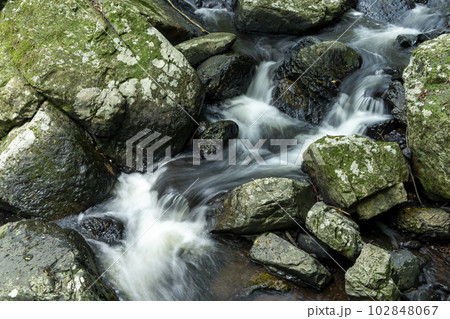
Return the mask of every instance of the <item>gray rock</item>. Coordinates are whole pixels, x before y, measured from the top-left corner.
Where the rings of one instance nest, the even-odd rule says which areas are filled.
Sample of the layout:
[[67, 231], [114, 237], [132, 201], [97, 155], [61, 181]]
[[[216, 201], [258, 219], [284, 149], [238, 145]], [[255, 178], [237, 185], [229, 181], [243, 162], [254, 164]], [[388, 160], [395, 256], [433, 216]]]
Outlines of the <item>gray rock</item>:
[[112, 169], [106, 160], [95, 149], [88, 135], [83, 132], [71, 119], [48, 103], [44, 104], [31, 121], [18, 128], [13, 129], [2, 142], [0, 146], [0, 202], [5, 203], [16, 212], [28, 217], [35, 217], [45, 220], [52, 220], [81, 212], [104, 199], [113, 185], [115, 177]]
[[379, 192], [369, 197], [364, 199], [358, 203], [356, 207], [357, 215], [360, 220], [367, 220], [372, 218], [382, 213], [387, 211], [397, 205], [404, 203], [408, 200], [406, 191], [404, 187], [403, 183], [399, 183], [394, 186]]
[[398, 81], [393, 81], [390, 85], [388, 90], [386, 94], [385, 100], [387, 104], [392, 110], [391, 112], [394, 118], [398, 120], [402, 125], [407, 126], [407, 114], [405, 92], [403, 85]]
[[54, 224], [47, 224], [43, 222], [30, 220], [6, 224], [0, 228], [0, 300], [13, 300], [64, 301], [87, 300], [95, 301], [106, 300], [117, 300], [117, 296], [111, 288], [105, 285], [95, 264], [95, 256], [81, 235], [72, 230], [63, 229]]
[[217, 55], [210, 58], [205, 61], [198, 67], [197, 71], [201, 81], [206, 91], [206, 99], [209, 101], [219, 101], [234, 97], [245, 93], [251, 82], [252, 78], [252, 74], [256, 64], [256, 61], [252, 58], [248, 56], [234, 53]]
[[414, 46], [418, 41], [418, 35], [410, 34], [402, 34], [397, 36], [396, 41], [400, 46], [404, 48], [408, 48]]
[[324, 288], [331, 280], [331, 275], [325, 267], [321, 265], [318, 261], [305, 252], [297, 248], [291, 244], [272, 233], [268, 233], [260, 236], [256, 239], [250, 251], [250, 258], [255, 261], [264, 265], [271, 271], [295, 283], [304, 286], [305, 284], [320, 290]]
[[423, 208], [405, 207], [396, 215], [394, 221], [396, 226], [401, 229], [410, 232], [419, 236], [422, 236], [430, 238], [439, 238], [446, 239], [450, 238], [450, 213], [447, 212], [441, 209], [433, 208]]
[[190, 40], [180, 43], [175, 48], [181, 52], [187, 59], [192, 66], [196, 65], [212, 56], [223, 53], [229, 49], [234, 43], [236, 39], [236, 35], [231, 33], [212, 33], [205, 36], [194, 38]]
[[356, 260], [363, 247], [363, 242], [359, 231], [359, 227], [355, 222], [332, 207], [322, 202], [317, 202], [308, 213], [306, 219], [306, 228], [310, 231], [318, 238], [325, 243], [331, 248], [351, 260]]
[[355, 207], [357, 203], [366, 198], [403, 182], [408, 181], [409, 173], [407, 165], [397, 143], [374, 142], [364, 137], [353, 135], [351, 136], [326, 136], [311, 144], [303, 155], [304, 163], [304, 168], [324, 195], [325, 201], [346, 209]]
[[353, 266], [346, 271], [345, 278], [345, 290], [350, 299], [355, 300], [366, 300], [389, 301], [394, 301], [399, 299], [400, 293], [393, 279], [394, 271], [389, 252], [376, 246], [370, 244], [366, 244], [363, 249], [360, 255]]
[[315, 195], [311, 186], [308, 182], [284, 178], [266, 178], [253, 181], [233, 189], [224, 202], [224, 213], [218, 216], [215, 232], [228, 232], [236, 234], [252, 234], [299, 226], [296, 223], [304, 223], [308, 211], [315, 204]]
[[433, 292], [429, 290], [419, 289], [421, 290], [415, 290], [401, 294], [401, 300], [404, 301], [428, 301], [432, 300]]
[[239, 30], [245, 32], [280, 33], [292, 34], [297, 35], [305, 30], [323, 25], [332, 21], [341, 16], [354, 2], [353, 0], [322, 1], [304, 0], [286, 0], [282, 1], [262, 0], [237, 0], [236, 19], [236, 24]]
[[319, 240], [318, 238], [311, 234], [307, 234], [303, 232], [300, 232], [297, 237], [296, 242], [297, 246], [301, 249], [305, 251], [317, 259], [322, 262], [329, 263], [333, 263], [336, 255], [335, 251], [326, 244]]
[[80, 223], [82, 229], [82, 233], [85, 237], [99, 241], [104, 242], [110, 245], [117, 245], [121, 243], [124, 237], [124, 227], [123, 223], [115, 219], [110, 218], [106, 217], [98, 218], [100, 217], [95, 217], [85, 216]]
[[391, 252], [391, 259], [393, 267], [396, 273], [396, 277], [397, 287], [402, 291], [404, 291], [417, 286], [419, 282], [418, 279], [421, 269], [421, 259], [406, 249], [401, 250], [396, 252]]
[[[219, 121], [212, 124], [207, 127], [204, 132], [200, 134], [199, 138], [203, 140], [220, 140], [224, 146], [225, 146], [230, 139], [234, 139], [238, 137], [239, 131], [239, 126], [233, 121], [229, 120], [227, 121]], [[214, 145], [200, 145], [200, 153], [202, 158], [206, 158], [211, 155], [217, 153], [217, 147]]]
[[375, 2], [370, 0], [359, 0], [356, 9], [359, 11], [364, 12], [367, 16], [376, 20], [390, 22], [396, 22], [400, 20], [406, 12], [414, 7], [414, 2], [411, 0], [379, 0]]
[[[274, 96], [275, 106], [282, 111], [295, 118], [307, 121], [313, 124], [319, 124], [328, 110], [327, 106], [332, 99], [339, 91], [339, 86], [343, 79], [350, 73], [360, 67], [361, 63], [361, 58], [359, 54], [351, 48], [342, 43], [329, 41], [302, 47], [310, 41], [298, 43], [299, 50], [295, 54], [291, 54], [290, 60], [286, 62], [277, 70], [276, 77], [280, 80], [274, 92]], [[317, 60], [318, 55], [321, 59]]]

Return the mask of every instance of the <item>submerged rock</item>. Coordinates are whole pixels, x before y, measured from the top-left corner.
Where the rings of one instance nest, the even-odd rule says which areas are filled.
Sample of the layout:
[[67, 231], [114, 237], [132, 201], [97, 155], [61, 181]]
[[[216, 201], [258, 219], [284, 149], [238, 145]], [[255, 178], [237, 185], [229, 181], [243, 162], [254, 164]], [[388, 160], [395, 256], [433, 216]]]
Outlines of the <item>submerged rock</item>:
[[[291, 56], [290, 60], [284, 63], [279, 69], [276, 76], [280, 80], [274, 92], [274, 105], [282, 111], [295, 118], [307, 121], [313, 124], [319, 124], [327, 111], [326, 106], [338, 92], [340, 83], [351, 72], [360, 67], [361, 63], [361, 58], [359, 54], [351, 48], [342, 43], [328, 41], [303, 47], [304, 42], [300, 42], [300, 48], [296, 53]], [[317, 60], [320, 55], [321, 59]]]
[[219, 215], [217, 219], [216, 232], [228, 232], [236, 234], [252, 234], [294, 227], [298, 227], [297, 223], [304, 223], [308, 211], [315, 204], [315, 195], [311, 185], [305, 181], [298, 181], [286, 178], [265, 178], [253, 181], [233, 189], [225, 200], [223, 214]]
[[400, 292], [397, 287], [393, 278], [394, 270], [389, 252], [376, 246], [370, 244], [366, 244], [356, 262], [345, 274], [345, 290], [350, 299], [359, 300], [393, 301], [398, 300], [400, 296]]
[[424, 208], [404, 207], [395, 217], [394, 223], [397, 227], [403, 230], [422, 236], [430, 238], [441, 238], [446, 239], [450, 238], [450, 213], [447, 212], [441, 209], [433, 208]]
[[201, 63], [197, 70], [199, 77], [205, 88], [206, 92], [206, 99], [209, 101], [219, 101], [234, 97], [245, 93], [251, 82], [252, 78], [252, 74], [256, 64], [256, 61], [252, 58], [248, 56], [236, 53], [230, 53], [228, 54], [216, 55]]
[[308, 230], [312, 232], [316, 236], [334, 250], [351, 260], [356, 260], [363, 247], [363, 242], [359, 231], [359, 227], [355, 222], [338, 211], [334, 208], [322, 202], [318, 202], [310, 210], [307, 215], [305, 224]]
[[340, 17], [354, 2], [353, 0], [322, 1], [304, 0], [286, 0], [282, 1], [262, 0], [237, 0], [236, 19], [237, 28], [241, 31], [246, 32], [279, 33], [292, 34], [297, 35], [303, 31], [326, 24]]
[[413, 155], [413, 163], [415, 174], [429, 196], [435, 199], [450, 199], [450, 150], [450, 109], [449, 105], [450, 97], [450, 34], [445, 34], [435, 39], [424, 43], [414, 50], [409, 64], [403, 73], [407, 107], [408, 143]]
[[404, 48], [408, 48], [414, 46], [418, 41], [418, 35], [412, 34], [402, 34], [397, 36], [396, 41], [400, 46]]
[[88, 135], [83, 132], [69, 117], [46, 102], [30, 122], [11, 131], [0, 146], [0, 201], [9, 205], [14, 212], [26, 217], [34, 217], [45, 220], [53, 220], [81, 212], [104, 199], [113, 185], [115, 178], [112, 169], [105, 159], [95, 149]]
[[[355, 207], [357, 203], [371, 196], [408, 180], [409, 174], [408, 167], [397, 143], [374, 142], [364, 137], [353, 135], [351, 136], [326, 136], [311, 144], [304, 154], [304, 167], [321, 191], [326, 201], [346, 209]], [[360, 216], [365, 217], [370, 217], [361, 211]], [[387, 210], [390, 205], [386, 205], [382, 210]]]
[[64, 301], [87, 300], [93, 301], [108, 300], [118, 300], [114, 291], [99, 278], [100, 274], [95, 264], [95, 257], [91, 249], [81, 235], [72, 230], [63, 229], [54, 224], [47, 224], [43, 222], [29, 220], [6, 224], [0, 228], [0, 300], [13, 300]]
[[324, 288], [331, 280], [331, 275], [325, 267], [321, 265], [318, 261], [302, 250], [297, 248], [291, 244], [272, 233], [268, 233], [258, 237], [255, 241], [250, 251], [250, 258], [255, 261], [264, 265], [271, 271], [275, 272], [281, 276], [295, 283], [304, 286], [305, 284], [320, 290]]
[[418, 279], [421, 269], [421, 260], [415, 255], [405, 248], [397, 252], [392, 252], [391, 255], [392, 264], [396, 274], [396, 278], [397, 286], [401, 291], [404, 291], [417, 286], [419, 282]]
[[292, 289], [290, 285], [286, 283], [282, 280], [268, 273], [261, 273], [260, 275], [253, 279], [249, 281], [245, 289], [245, 294], [250, 295], [257, 291], [261, 290], [268, 291], [274, 291], [285, 294], [291, 291]]
[[236, 39], [236, 35], [231, 33], [212, 33], [201, 37], [194, 38], [190, 40], [178, 44], [175, 48], [181, 52], [187, 59], [191, 65], [195, 65], [207, 59], [212, 56], [223, 53], [232, 47]]

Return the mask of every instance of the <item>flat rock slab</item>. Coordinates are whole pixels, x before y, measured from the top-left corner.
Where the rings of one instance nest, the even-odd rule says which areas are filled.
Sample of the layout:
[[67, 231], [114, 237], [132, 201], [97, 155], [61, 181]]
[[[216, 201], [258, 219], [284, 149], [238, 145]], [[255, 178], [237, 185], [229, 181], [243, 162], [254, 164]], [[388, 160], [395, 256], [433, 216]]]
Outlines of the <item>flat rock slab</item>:
[[272, 233], [268, 233], [260, 236], [256, 239], [250, 251], [250, 258], [255, 261], [264, 265], [270, 270], [275, 272], [289, 280], [295, 283], [304, 286], [305, 284], [320, 290], [324, 288], [331, 280], [331, 275], [325, 267], [303, 250], [297, 248], [288, 242]]

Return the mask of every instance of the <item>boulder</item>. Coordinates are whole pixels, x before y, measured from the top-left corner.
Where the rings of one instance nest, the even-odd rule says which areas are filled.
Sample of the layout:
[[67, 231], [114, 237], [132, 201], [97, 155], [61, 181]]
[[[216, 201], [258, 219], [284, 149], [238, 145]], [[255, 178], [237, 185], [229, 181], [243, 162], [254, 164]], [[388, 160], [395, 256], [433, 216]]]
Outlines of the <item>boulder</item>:
[[392, 265], [396, 273], [396, 277], [397, 287], [402, 291], [404, 291], [417, 286], [419, 283], [418, 277], [419, 277], [421, 269], [421, 260], [415, 255], [405, 248], [401, 250], [396, 252], [391, 252], [391, 257]]
[[266, 266], [269, 270], [299, 285], [303, 286], [307, 285], [320, 290], [324, 288], [331, 280], [331, 275], [325, 267], [321, 265], [318, 261], [302, 250], [297, 248], [288, 242], [272, 233], [268, 233], [260, 236], [255, 240], [249, 255], [251, 259]]
[[0, 228], [0, 300], [43, 301], [77, 301], [81, 300], [88, 301], [113, 300], [118, 299], [113, 290], [105, 284], [100, 277], [100, 273], [95, 263], [95, 257], [91, 249], [81, 235], [72, 230], [63, 229], [54, 224], [29, 220], [6, 224]]
[[107, 217], [96, 217], [86, 216], [81, 220], [80, 224], [81, 228], [81, 232], [85, 237], [106, 243], [110, 245], [116, 245], [121, 244], [124, 237], [124, 224], [117, 220]]
[[[300, 48], [294, 55], [277, 70], [276, 77], [280, 80], [274, 92], [274, 105], [282, 111], [295, 118], [307, 121], [313, 124], [319, 124], [328, 110], [327, 106], [332, 99], [339, 91], [339, 86], [343, 79], [350, 73], [360, 67], [362, 61], [360, 55], [355, 51], [343, 43], [329, 41], [302, 47], [304, 43], [301, 43]], [[320, 60], [316, 59], [321, 56]]]
[[217, 55], [223, 53], [229, 49], [234, 43], [236, 39], [236, 35], [231, 33], [213, 33], [200, 37], [194, 38], [190, 40], [178, 44], [175, 48], [181, 52], [187, 59], [192, 66], [196, 65], [212, 56]]
[[388, 106], [392, 110], [391, 112], [394, 118], [401, 124], [405, 126], [407, 125], [407, 114], [405, 92], [404, 88], [400, 81], [393, 81], [390, 85], [388, 90], [386, 94], [385, 100]]
[[248, 56], [236, 53], [229, 53], [227, 54], [217, 55], [210, 58], [203, 62], [197, 69], [198, 74], [206, 92], [206, 101], [219, 101], [234, 97], [245, 93], [251, 82], [252, 78], [252, 74], [256, 64], [256, 61], [252, 58]]
[[423, 208], [405, 207], [395, 216], [394, 223], [399, 229], [421, 236], [429, 238], [437, 238], [446, 239], [450, 238], [450, 213], [447, 212], [441, 209], [433, 208]]
[[415, 49], [408, 66], [403, 73], [407, 107], [408, 143], [413, 155], [413, 165], [416, 176], [428, 194], [433, 199], [450, 199], [450, 152], [450, 110], [448, 106], [450, 98], [450, 34], [445, 34], [433, 40], [425, 42]]
[[104, 157], [97, 152], [89, 136], [66, 115], [46, 102], [43, 105], [30, 122], [12, 130], [3, 140], [0, 146], [0, 203], [6, 204], [10, 209], [26, 217], [34, 217], [45, 220], [52, 220], [79, 213], [91, 206], [101, 201], [106, 197], [114, 183], [115, 177], [112, 169]]
[[282, 280], [266, 272], [264, 272], [253, 278], [249, 281], [245, 288], [245, 294], [248, 296], [252, 294], [257, 291], [263, 290], [264, 291], [273, 291], [285, 294], [290, 292], [292, 289], [290, 285], [286, 283]]
[[236, 24], [238, 29], [243, 32], [276, 33], [297, 35], [306, 30], [324, 25], [340, 17], [354, 2], [353, 0], [345, 0], [329, 1], [323, 0], [319, 1], [309, 0], [288, 0], [282, 1], [260, 0], [237, 0], [236, 17]]
[[400, 293], [394, 281], [393, 276], [395, 274], [390, 255], [388, 251], [370, 244], [366, 244], [362, 250], [360, 255], [353, 266], [346, 271], [345, 278], [345, 290], [350, 299], [355, 300], [366, 300], [387, 301], [395, 301], [399, 299]]
[[[219, 121], [207, 126], [205, 130], [200, 134], [199, 139], [204, 140], [220, 140], [222, 143], [222, 145], [226, 145], [229, 140], [237, 138], [239, 133], [239, 127], [234, 121], [229, 120], [225, 121]], [[200, 145], [200, 154], [202, 158], [206, 158], [211, 155], [217, 153], [217, 145]]]
[[400, 183], [408, 181], [409, 174], [408, 167], [397, 143], [375, 142], [363, 137], [353, 135], [351, 136], [326, 136], [311, 144], [303, 155], [304, 163], [304, 168], [319, 188], [327, 202], [346, 209], [355, 207], [357, 203], [379, 192], [390, 188]]
[[297, 223], [304, 223], [308, 211], [315, 204], [315, 195], [311, 185], [304, 180], [298, 181], [286, 178], [266, 178], [253, 181], [233, 189], [224, 201], [224, 212], [217, 217], [217, 224], [215, 228], [215, 232], [228, 232], [236, 234], [252, 234], [294, 227], [298, 227]]
[[398, 22], [408, 10], [414, 8], [414, 2], [411, 0], [380, 0], [376, 1], [366, 0], [358, 0], [356, 8], [358, 11], [362, 12], [367, 16], [373, 19], [386, 22]]
[[63, 110], [96, 137], [100, 150], [121, 165], [126, 166], [126, 142], [146, 128], [171, 137], [170, 143], [175, 154], [183, 148], [193, 128], [193, 118], [198, 115], [203, 97], [201, 84], [195, 71], [181, 53], [175, 49], [163, 35], [147, 21], [146, 17], [154, 14], [150, 8], [135, 0], [105, 0], [95, 6], [89, 1], [61, 0], [33, 2], [22, 0], [8, 2], [0, 14], [0, 32], [3, 36], [0, 41], [10, 59], [29, 84], [53, 104]]
[[349, 217], [345, 216], [333, 207], [329, 206], [322, 202], [318, 202], [310, 210], [307, 215], [305, 224], [307, 229], [323, 242], [327, 244], [331, 248], [351, 260], [356, 260], [363, 247], [363, 242], [359, 230], [359, 226], [352, 220]]

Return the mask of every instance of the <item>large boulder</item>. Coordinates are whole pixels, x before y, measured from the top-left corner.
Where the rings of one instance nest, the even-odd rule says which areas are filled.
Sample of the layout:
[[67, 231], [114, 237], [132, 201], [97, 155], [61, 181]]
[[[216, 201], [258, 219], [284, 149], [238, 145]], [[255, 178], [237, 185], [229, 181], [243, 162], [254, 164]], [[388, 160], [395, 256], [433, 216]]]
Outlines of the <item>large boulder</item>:
[[191, 65], [196, 65], [210, 57], [224, 52], [231, 48], [234, 43], [236, 39], [236, 35], [231, 33], [212, 33], [201, 37], [197, 37], [179, 44], [175, 48], [178, 50], [185, 56]]
[[[399, 187], [402, 195], [403, 182], [408, 181], [409, 170], [397, 143], [375, 142], [363, 137], [353, 135], [351, 136], [326, 136], [311, 144], [303, 155], [304, 161], [304, 168], [312, 178], [321, 191], [326, 201], [346, 209], [356, 207], [357, 204], [365, 199], [378, 200], [377, 198], [370, 198], [379, 192], [394, 187]], [[401, 195], [396, 198], [401, 202], [393, 202], [373, 212], [365, 213], [363, 208], [358, 214], [363, 220], [387, 210], [407, 199]], [[361, 207], [372, 204], [363, 202]], [[392, 192], [399, 192], [395, 188]]]
[[406, 12], [414, 7], [414, 0], [380, 0], [376, 1], [368, 0], [358, 0], [358, 3], [356, 7], [357, 10], [362, 12], [369, 17], [379, 21], [392, 22], [397, 22], [403, 17]]
[[363, 242], [359, 231], [359, 227], [355, 222], [332, 207], [322, 202], [318, 202], [310, 210], [307, 215], [305, 224], [307, 228], [311, 232], [324, 243], [350, 260], [356, 260], [360, 253], [363, 247]]
[[450, 213], [441, 209], [435, 208], [425, 208], [405, 207], [395, 216], [394, 223], [399, 229], [421, 236], [429, 238], [435, 238], [446, 239], [450, 238]]
[[292, 34], [296, 35], [306, 30], [326, 24], [341, 16], [354, 2], [353, 0], [339, 0], [333, 1], [323, 0], [319, 1], [309, 0], [287, 0], [283, 1], [261, 0], [237, 0], [236, 19], [237, 28], [241, 31], [246, 32], [277, 33]]
[[361, 300], [394, 301], [399, 299], [400, 293], [394, 281], [393, 277], [395, 274], [390, 255], [388, 251], [370, 244], [366, 244], [356, 262], [352, 267], [348, 269], [345, 275], [345, 290], [350, 299]]
[[228, 232], [236, 234], [252, 234], [294, 227], [298, 227], [296, 223], [304, 223], [308, 211], [315, 204], [315, 195], [311, 185], [307, 182], [284, 178], [266, 178], [253, 181], [236, 188], [226, 197], [224, 204], [224, 212], [217, 217], [218, 220], [215, 229], [216, 232]]
[[[337, 42], [327, 41], [304, 47], [304, 42], [300, 43], [299, 50], [295, 53], [291, 54], [291, 58], [280, 67], [275, 76], [280, 80], [274, 92], [275, 106], [292, 117], [316, 124], [320, 123], [327, 111], [326, 107], [332, 99], [339, 91], [340, 82], [350, 73], [360, 67], [361, 63], [361, 57], [357, 52], [343, 43]], [[321, 59], [317, 60], [320, 55]]]
[[46, 220], [54, 220], [68, 215], [80, 213], [89, 207], [103, 200], [109, 192], [114, 182], [115, 177], [112, 169], [103, 156], [96, 151], [89, 136], [66, 115], [48, 103], [44, 104], [31, 121], [20, 127], [14, 129], [4, 138], [0, 147], [0, 207], [6, 205], [8, 209], [27, 217], [34, 217]]
[[189, 137], [194, 122], [192, 118], [198, 115], [203, 98], [201, 84], [195, 71], [181, 53], [174, 48], [162, 34], [147, 21], [146, 16], [152, 16], [151, 9], [134, 0], [105, 0], [93, 6], [91, 1], [62, 0], [33, 2], [24, 1], [9, 1], [0, 14], [1, 43], [10, 59], [29, 84], [55, 105], [63, 110], [95, 136], [101, 150], [122, 165], [126, 162], [126, 141], [146, 128], [171, 137], [171, 144], [175, 152], [180, 151]]
[[408, 129], [407, 136], [408, 144], [412, 151], [415, 174], [430, 197], [437, 199], [450, 199], [450, 141], [450, 109], [449, 105], [450, 97], [450, 34], [446, 34], [420, 45], [413, 53], [409, 64], [403, 74], [407, 106], [407, 121]]
[[217, 55], [210, 58], [203, 62], [197, 69], [198, 74], [206, 92], [206, 99], [211, 102], [220, 101], [240, 95], [245, 93], [251, 82], [252, 78], [252, 74], [256, 64], [256, 61], [251, 57], [237, 53], [229, 53], [227, 54]]
[[293, 282], [302, 286], [308, 285], [320, 290], [324, 288], [331, 280], [331, 275], [326, 268], [315, 259], [302, 250], [297, 248], [283, 239], [272, 233], [268, 233], [260, 236], [255, 240], [249, 255], [251, 259], [266, 266], [271, 271]]
[[91, 249], [81, 235], [72, 230], [63, 229], [54, 224], [47, 224], [41, 221], [33, 221], [29, 220], [6, 224], [0, 228], [0, 300], [19, 300], [56, 301], [75, 301], [82, 300], [89, 301], [114, 300], [118, 299], [113, 290], [103, 282], [95, 263], [95, 257]]

